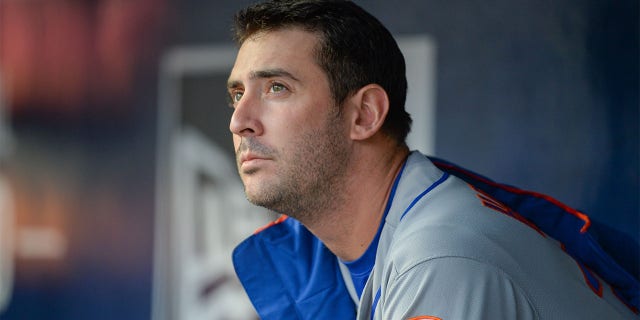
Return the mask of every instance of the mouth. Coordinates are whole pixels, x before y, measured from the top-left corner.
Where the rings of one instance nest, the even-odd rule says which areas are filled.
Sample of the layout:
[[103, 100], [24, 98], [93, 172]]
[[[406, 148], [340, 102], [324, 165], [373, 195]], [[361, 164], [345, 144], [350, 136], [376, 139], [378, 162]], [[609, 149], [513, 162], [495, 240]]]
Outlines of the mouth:
[[249, 153], [245, 153], [240, 156], [239, 160], [239, 164], [242, 169], [248, 169], [252, 167], [254, 167], [260, 164], [261, 162], [269, 160], [268, 158], [260, 155]]
[[264, 162], [274, 159], [272, 157], [273, 153], [272, 150], [254, 139], [248, 138], [242, 138], [236, 150], [237, 163], [240, 173], [249, 174], [259, 170]]
[[249, 161], [257, 160], [261, 159], [265, 159], [265, 157], [258, 155], [249, 153], [245, 153], [241, 155], [240, 159], [240, 163], [243, 163]]

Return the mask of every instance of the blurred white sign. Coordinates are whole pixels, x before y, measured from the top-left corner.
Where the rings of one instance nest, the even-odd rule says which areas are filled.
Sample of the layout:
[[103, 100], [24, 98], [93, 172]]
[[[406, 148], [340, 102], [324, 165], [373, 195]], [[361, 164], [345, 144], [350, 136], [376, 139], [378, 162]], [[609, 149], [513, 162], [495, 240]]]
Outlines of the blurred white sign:
[[235, 49], [231, 47], [182, 49], [169, 53], [162, 62], [161, 71], [158, 143], [157, 202], [154, 255], [153, 320], [242, 319], [257, 319], [256, 314], [234, 273], [231, 258], [233, 248], [256, 229], [275, 217], [264, 209], [253, 206], [246, 200], [236, 169], [232, 148], [223, 148], [224, 141], [231, 145], [231, 135], [228, 129], [228, 118], [216, 112], [226, 109], [226, 78], [235, 58]]

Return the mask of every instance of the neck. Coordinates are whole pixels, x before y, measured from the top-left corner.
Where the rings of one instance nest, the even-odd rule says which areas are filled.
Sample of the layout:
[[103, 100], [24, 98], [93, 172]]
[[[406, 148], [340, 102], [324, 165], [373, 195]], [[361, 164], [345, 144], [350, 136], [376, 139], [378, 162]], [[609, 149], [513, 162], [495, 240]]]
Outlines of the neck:
[[377, 233], [393, 183], [408, 154], [408, 149], [404, 147], [398, 147], [391, 150], [367, 149], [360, 152], [353, 157], [345, 187], [341, 192], [345, 196], [331, 212], [325, 212], [320, 215], [324, 218], [310, 223], [301, 222], [314, 234], [335, 254], [342, 260], [349, 261], [357, 259], [365, 252]]

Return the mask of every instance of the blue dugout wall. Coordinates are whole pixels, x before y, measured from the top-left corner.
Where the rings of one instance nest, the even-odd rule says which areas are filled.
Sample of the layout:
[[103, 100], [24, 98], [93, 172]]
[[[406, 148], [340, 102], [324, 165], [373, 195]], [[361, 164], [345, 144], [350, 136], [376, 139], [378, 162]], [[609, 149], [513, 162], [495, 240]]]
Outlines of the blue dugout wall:
[[[590, 215], [604, 246], [638, 277], [639, 273], [640, 214], [639, 3], [633, 0], [609, 1], [587, 0], [455, 1], [415, 0], [401, 1], [360, 0], [355, 1], [378, 17], [396, 36], [429, 35], [436, 47], [435, 100], [435, 155], [456, 163], [499, 181], [547, 194]], [[2, 172], [15, 196], [29, 194], [34, 211], [60, 203], [38, 196], [51, 190], [73, 204], [60, 207], [56, 222], [41, 218], [40, 223], [60, 223], [61, 238], [52, 237], [65, 248], [64, 259], [46, 263], [16, 256], [10, 297], [0, 315], [0, 320], [59, 319], [152, 319], [153, 238], [156, 219], [155, 194], [158, 102], [157, 70], [146, 70], [137, 77], [136, 96], [116, 119], [92, 110], [70, 120], [61, 120], [57, 114], [24, 114], [8, 117], [13, 137], [12, 155], [2, 159]], [[228, 30], [233, 12], [252, 1], [217, 2], [200, 0], [169, 0], [164, 29], [154, 37], [162, 38], [167, 48], [231, 43]], [[213, 117], [223, 117], [215, 113], [216, 107], [225, 108], [225, 101], [210, 102]], [[15, 233], [27, 219], [17, 216]]]

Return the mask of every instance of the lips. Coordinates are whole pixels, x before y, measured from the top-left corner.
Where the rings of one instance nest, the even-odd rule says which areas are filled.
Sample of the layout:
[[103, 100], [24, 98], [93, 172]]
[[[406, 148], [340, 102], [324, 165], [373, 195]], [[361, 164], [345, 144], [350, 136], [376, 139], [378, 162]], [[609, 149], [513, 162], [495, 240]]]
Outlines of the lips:
[[243, 172], [248, 173], [252, 172], [257, 169], [261, 167], [261, 164], [265, 161], [270, 160], [269, 158], [264, 156], [250, 153], [242, 154], [239, 159], [239, 167]]
[[254, 154], [242, 154], [239, 159], [238, 168], [239, 172], [243, 178], [249, 175], [252, 175], [264, 168], [265, 162], [270, 159]]
[[272, 156], [273, 154], [272, 150], [256, 140], [257, 139], [247, 138], [243, 137], [236, 151], [237, 158], [237, 162], [238, 166], [246, 169], [246, 167], [253, 167], [263, 161], [268, 160], [272, 160], [271, 154]]
[[249, 161], [258, 160], [266, 160], [266, 158], [265, 157], [248, 153], [250, 154], [242, 154], [240, 158], [240, 163], [242, 164]]

